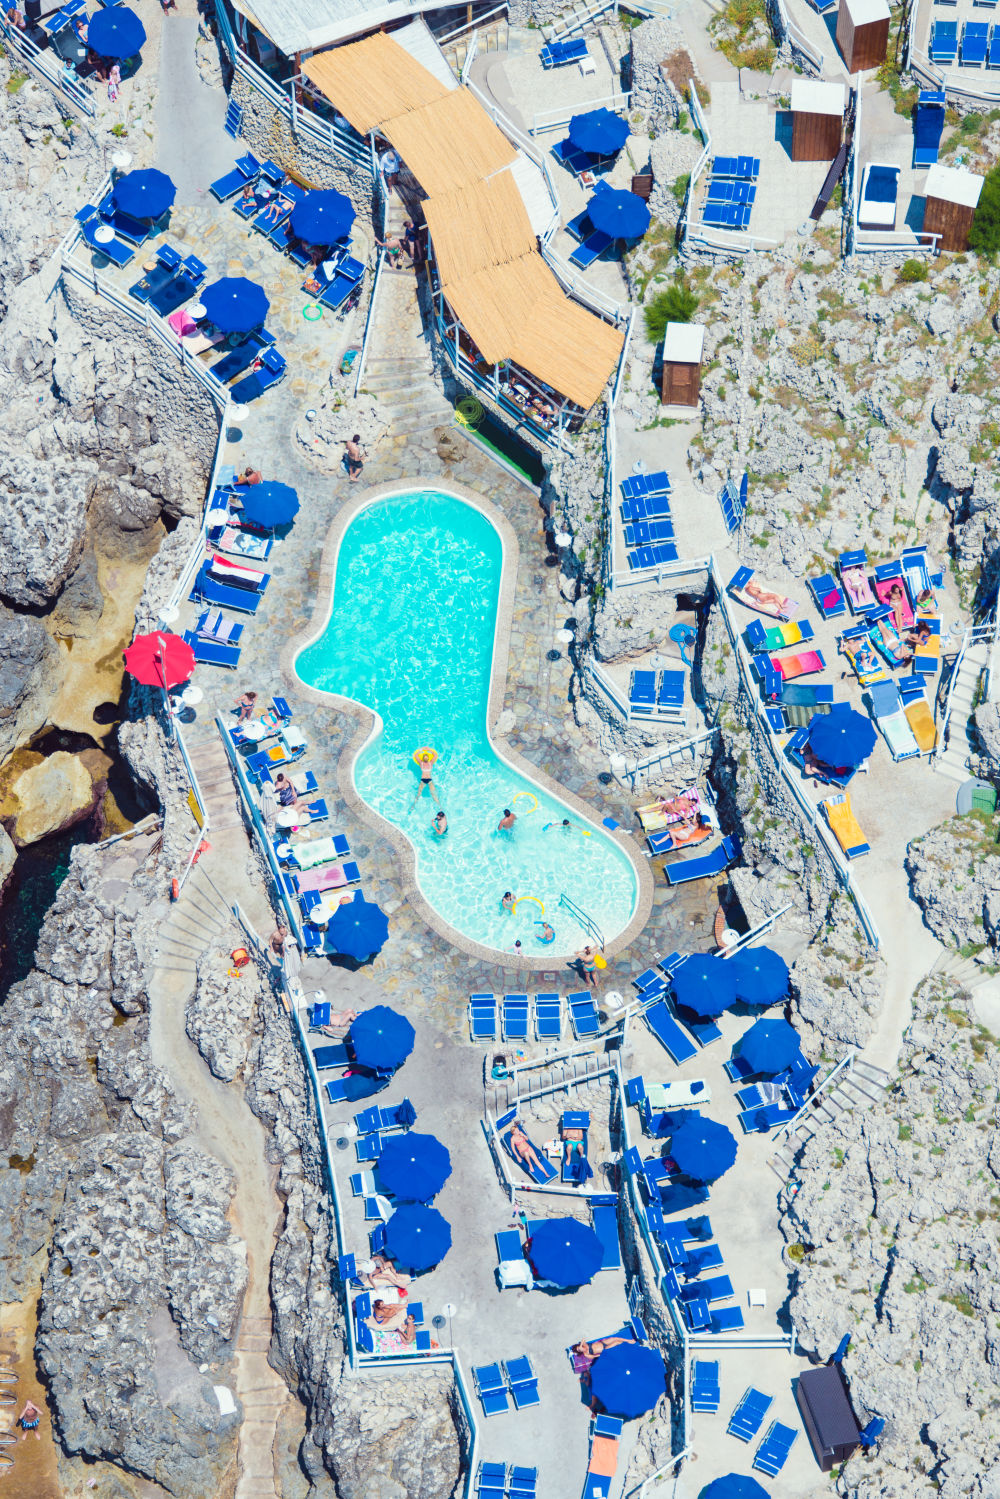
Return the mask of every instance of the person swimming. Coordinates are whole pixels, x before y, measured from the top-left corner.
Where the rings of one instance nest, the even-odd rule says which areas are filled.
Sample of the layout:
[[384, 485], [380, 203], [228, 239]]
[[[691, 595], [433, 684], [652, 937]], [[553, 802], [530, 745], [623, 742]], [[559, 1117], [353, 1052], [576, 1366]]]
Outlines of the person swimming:
[[541, 933], [537, 940], [546, 946], [555, 940], [555, 931], [547, 921], [540, 921], [535, 923], [536, 926], [541, 927]]
[[554, 828], [558, 829], [571, 830], [572, 824], [568, 818], [564, 818], [561, 823], [550, 822], [544, 825], [542, 831], [546, 832]]
[[508, 914], [512, 914], [516, 902], [512, 892], [508, 890], [503, 895], [501, 902], [502, 909]]
[[516, 815], [510, 808], [505, 808], [502, 816], [497, 826], [497, 831], [502, 832], [511, 831], [516, 823]]
[[448, 831], [448, 823], [446, 815], [442, 808], [436, 815], [432, 821], [431, 830], [436, 836], [440, 838], [445, 836]]

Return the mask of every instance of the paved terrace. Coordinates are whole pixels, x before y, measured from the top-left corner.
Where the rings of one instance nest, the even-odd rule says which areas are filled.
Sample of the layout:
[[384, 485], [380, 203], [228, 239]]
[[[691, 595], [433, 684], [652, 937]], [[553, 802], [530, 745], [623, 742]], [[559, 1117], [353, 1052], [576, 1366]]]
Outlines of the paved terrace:
[[[858, 154], [858, 193], [861, 188], [861, 175], [869, 162], [899, 166], [901, 170], [898, 180], [895, 225], [895, 234], [912, 238], [914, 245], [918, 244], [917, 235], [923, 226], [927, 169], [914, 169], [913, 164], [913, 127], [911, 117], [895, 113], [890, 95], [871, 84], [862, 90], [861, 109], [861, 126]], [[858, 240], [863, 245], [867, 238], [876, 241], [884, 238], [884, 232], [858, 230]]]

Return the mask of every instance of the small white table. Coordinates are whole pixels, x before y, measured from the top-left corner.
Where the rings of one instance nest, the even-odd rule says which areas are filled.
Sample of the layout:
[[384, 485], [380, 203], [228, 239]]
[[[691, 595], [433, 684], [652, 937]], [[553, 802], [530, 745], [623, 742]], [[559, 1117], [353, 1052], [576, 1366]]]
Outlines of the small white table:
[[194, 707], [201, 703], [204, 699], [204, 690], [195, 684], [190, 684], [179, 694], [181, 701], [188, 707]]
[[196, 321], [206, 316], [206, 310], [204, 305], [196, 302], [187, 309], [189, 316]]
[[113, 228], [108, 225], [102, 225], [95, 230], [94, 234], [94, 238], [97, 243], [104, 244], [113, 242], [115, 237]]

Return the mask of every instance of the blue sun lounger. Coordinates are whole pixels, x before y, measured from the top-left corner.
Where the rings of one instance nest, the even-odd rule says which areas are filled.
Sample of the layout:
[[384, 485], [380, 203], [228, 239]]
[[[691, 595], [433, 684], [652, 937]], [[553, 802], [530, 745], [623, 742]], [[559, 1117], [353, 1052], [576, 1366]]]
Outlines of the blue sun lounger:
[[211, 367], [211, 373], [224, 385], [250, 367], [268, 345], [255, 334], [235, 349], [226, 354]]
[[470, 1041], [495, 1040], [497, 1033], [497, 1008], [494, 994], [479, 993], [470, 996], [469, 1007]]
[[635, 495], [623, 500], [621, 507], [622, 522], [628, 524], [646, 520], [650, 521], [671, 518], [669, 494]]
[[502, 1036], [504, 1040], [528, 1040], [530, 1006], [527, 993], [504, 994], [501, 1004]]
[[690, 1392], [691, 1408], [693, 1412], [713, 1414], [718, 1412], [720, 1402], [719, 1361], [695, 1360], [692, 1363], [692, 1379]]
[[198, 283], [182, 268], [174, 278], [149, 298], [148, 305], [162, 317], [166, 318], [185, 303], [192, 300], [198, 293]]
[[233, 169], [210, 185], [209, 192], [220, 202], [226, 201], [244, 188], [249, 183], [256, 182], [260, 172], [260, 164], [252, 154], [248, 153], [237, 160]]
[[589, 206], [579, 213], [565, 225], [565, 231], [578, 242], [585, 240], [594, 232], [589, 216]]
[[955, 61], [958, 49], [958, 23], [953, 21], [935, 21], [932, 26], [929, 48], [929, 58], [934, 63], [950, 64]]
[[189, 631], [185, 631], [183, 637], [185, 641], [193, 650], [196, 663], [203, 664], [213, 664], [236, 669], [240, 658], [240, 647], [234, 644], [228, 644], [200, 637]]
[[551, 148], [552, 154], [558, 163], [566, 168], [576, 176], [592, 169], [593, 163], [591, 156], [575, 147], [568, 138], [555, 144]]
[[758, 1391], [752, 1387], [748, 1387], [738, 1403], [727, 1425], [727, 1433], [744, 1442], [749, 1442], [758, 1432], [769, 1407], [773, 1402], [773, 1397]]
[[193, 602], [202, 602], [251, 614], [255, 613], [263, 598], [263, 588], [259, 591], [230, 586], [217, 582], [209, 572], [209, 564], [206, 559], [195, 578], [189, 598]]
[[536, 1147], [536, 1153], [537, 1159], [532, 1158], [530, 1163], [519, 1159], [514, 1153], [510, 1145], [511, 1130], [507, 1130], [500, 1138], [505, 1151], [516, 1164], [538, 1185], [546, 1185], [559, 1175], [557, 1170]]
[[598, 1011], [590, 993], [586, 992], [567, 995], [567, 1004], [570, 1021], [576, 1039], [584, 1039], [598, 1035], [600, 1023]]
[[614, 242], [613, 237], [602, 231], [598, 230], [593, 232], [589, 238], [578, 246], [576, 250], [569, 257], [570, 264], [581, 269], [586, 269], [602, 256]]
[[484, 1414], [488, 1416], [506, 1412], [509, 1408], [506, 1386], [498, 1363], [482, 1366], [473, 1366], [471, 1370], [477, 1393], [482, 1403]]
[[621, 1259], [617, 1213], [617, 1197], [613, 1194], [595, 1194], [590, 1199], [593, 1228], [601, 1242], [603, 1254], [600, 1270], [618, 1270], [621, 1266]]
[[809, 580], [808, 585], [818, 608], [825, 619], [831, 619], [846, 613], [847, 606], [843, 593], [831, 575], [825, 575], [821, 577]]
[[559, 1040], [561, 1036], [563, 1017], [562, 999], [558, 993], [537, 993], [534, 999], [534, 1010], [536, 1037], [539, 1041]]
[[549, 69], [580, 62], [589, 55], [587, 41], [583, 36], [562, 40], [553, 40], [542, 46], [539, 56], [544, 69]]
[[659, 999], [643, 1011], [643, 1018], [651, 1032], [660, 1043], [678, 1066], [697, 1055], [697, 1049], [671, 1014], [665, 1000]]
[[755, 1454], [752, 1465], [753, 1469], [764, 1472], [767, 1476], [774, 1477], [780, 1472], [798, 1435], [796, 1430], [774, 1420], [769, 1427]]
[[741, 845], [738, 836], [724, 837], [721, 843], [708, 853], [698, 858], [690, 858], [663, 865], [667, 885], [674, 886], [720, 873], [740, 857]]
[[914, 141], [913, 162], [914, 168], [929, 167], [937, 162], [941, 137], [945, 121], [946, 94], [943, 90], [920, 90], [914, 114]]
[[503, 1361], [502, 1367], [516, 1410], [539, 1404], [538, 1387], [538, 1380], [528, 1356], [521, 1356], [515, 1359]]
[[988, 23], [967, 21], [963, 27], [959, 60], [959, 65], [981, 67], [986, 59], [989, 28]]
[[286, 361], [278, 351], [272, 348], [266, 348], [261, 356], [261, 368], [239, 381], [230, 388], [230, 395], [233, 401], [239, 404], [248, 404], [262, 395], [283, 379], [287, 369]]
[[82, 237], [89, 247], [104, 256], [119, 268], [127, 264], [134, 257], [135, 248], [116, 239], [104, 244], [94, 238], [98, 229], [102, 228], [102, 221], [95, 216], [82, 226]]
[[709, 1191], [706, 1186], [678, 1182], [664, 1185], [660, 1188], [661, 1210], [666, 1214], [671, 1214], [699, 1206], [709, 1200]]

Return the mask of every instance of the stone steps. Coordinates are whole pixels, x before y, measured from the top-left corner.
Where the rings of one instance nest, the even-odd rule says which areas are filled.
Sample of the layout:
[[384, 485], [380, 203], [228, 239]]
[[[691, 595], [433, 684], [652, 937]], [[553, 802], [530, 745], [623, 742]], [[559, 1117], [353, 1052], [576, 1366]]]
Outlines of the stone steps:
[[244, 1419], [240, 1429], [238, 1455], [240, 1473], [235, 1492], [235, 1499], [278, 1499], [280, 1491], [275, 1478], [274, 1447], [279, 1419], [290, 1398], [285, 1384], [267, 1362], [265, 1348], [249, 1348], [249, 1343], [270, 1342], [271, 1318], [248, 1316], [242, 1319], [236, 1355], [236, 1391], [244, 1410]]

